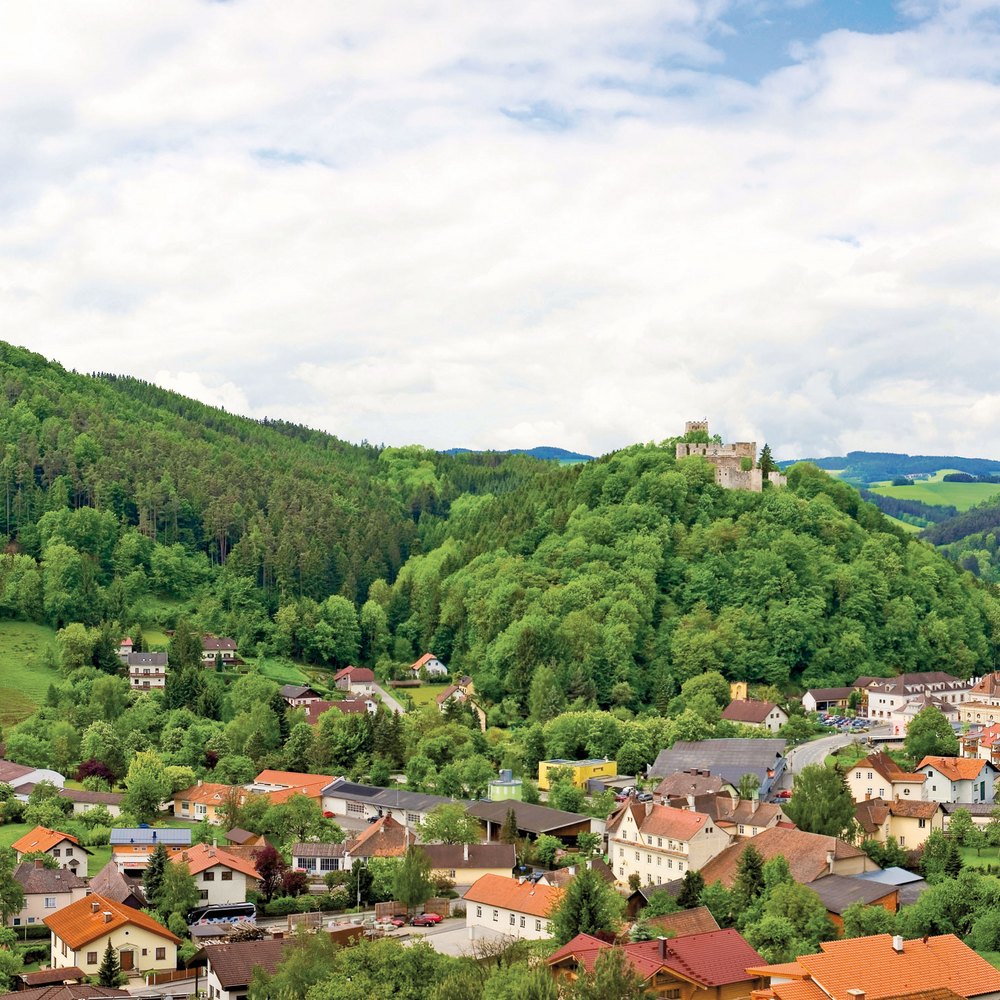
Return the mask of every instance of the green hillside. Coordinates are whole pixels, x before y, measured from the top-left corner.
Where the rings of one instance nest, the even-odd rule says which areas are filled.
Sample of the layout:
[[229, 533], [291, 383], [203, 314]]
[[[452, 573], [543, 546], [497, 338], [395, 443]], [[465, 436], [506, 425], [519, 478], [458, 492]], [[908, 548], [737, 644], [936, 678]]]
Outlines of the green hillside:
[[870, 488], [873, 493], [901, 500], [917, 501], [932, 506], [952, 506], [961, 512], [1000, 494], [1000, 485], [983, 483], [944, 482], [942, 478], [946, 473], [956, 471], [951, 469], [941, 469], [929, 480], [915, 481], [909, 486], [874, 485]]
[[60, 680], [55, 664], [54, 630], [48, 627], [27, 622], [0, 621], [0, 726], [6, 726], [30, 716], [43, 701], [50, 683]]

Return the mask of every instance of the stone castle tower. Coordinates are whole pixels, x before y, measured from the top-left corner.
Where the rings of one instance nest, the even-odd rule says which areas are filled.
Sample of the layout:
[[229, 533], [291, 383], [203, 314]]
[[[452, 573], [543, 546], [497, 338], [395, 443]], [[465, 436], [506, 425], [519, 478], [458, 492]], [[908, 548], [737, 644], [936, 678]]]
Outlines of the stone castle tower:
[[[680, 442], [676, 446], [676, 458], [698, 455], [714, 466], [716, 483], [725, 488], [762, 492], [764, 475], [757, 466], [757, 455], [756, 442], [738, 442], [729, 444]], [[707, 436], [709, 426], [707, 420], [685, 422], [685, 435], [695, 432], [704, 432]], [[786, 477], [778, 471], [768, 472], [766, 479], [774, 486], [787, 486]]]

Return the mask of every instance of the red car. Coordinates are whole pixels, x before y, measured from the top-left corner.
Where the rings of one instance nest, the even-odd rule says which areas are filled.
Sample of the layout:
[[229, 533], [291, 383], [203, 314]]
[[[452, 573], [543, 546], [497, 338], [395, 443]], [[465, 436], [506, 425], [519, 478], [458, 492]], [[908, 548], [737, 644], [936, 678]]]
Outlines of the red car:
[[413, 917], [411, 923], [414, 926], [432, 926], [441, 922], [443, 918], [439, 914], [433, 913], [422, 913]]
[[386, 921], [395, 928], [399, 928], [405, 926], [406, 922], [405, 918], [401, 916], [395, 916]]

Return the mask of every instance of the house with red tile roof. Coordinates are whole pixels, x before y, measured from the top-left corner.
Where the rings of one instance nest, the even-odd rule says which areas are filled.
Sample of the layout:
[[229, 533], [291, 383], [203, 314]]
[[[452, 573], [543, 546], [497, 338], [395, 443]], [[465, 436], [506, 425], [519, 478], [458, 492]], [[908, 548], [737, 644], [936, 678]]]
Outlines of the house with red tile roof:
[[859, 761], [845, 772], [845, 780], [856, 803], [873, 798], [913, 800], [928, 798], [924, 793], [926, 775], [904, 771], [884, 750], [871, 754]]
[[15, 852], [17, 860], [21, 861], [25, 855], [43, 853], [54, 859], [60, 867], [68, 869], [82, 878], [86, 878], [88, 873], [88, 858], [93, 853], [82, 846], [77, 838], [71, 835], [44, 827], [38, 826], [15, 841], [11, 846]]
[[591, 935], [580, 934], [549, 956], [545, 962], [558, 981], [574, 982], [583, 970], [592, 972], [600, 955], [616, 949], [624, 956], [627, 964], [642, 980], [651, 996], [681, 1000], [733, 1000], [765, 985], [762, 974], [747, 972], [748, 968], [760, 964], [760, 956], [735, 929], [717, 930], [627, 944], [613, 944]]
[[247, 794], [242, 787], [216, 783], [204, 782], [199, 780], [196, 785], [174, 793], [172, 797], [174, 816], [197, 821], [203, 820], [216, 825], [224, 821], [221, 809], [231, 801], [242, 802]]
[[788, 863], [793, 879], [802, 884], [808, 884], [827, 874], [853, 875], [880, 869], [862, 850], [840, 839], [806, 832], [798, 829], [779, 826], [764, 831], [754, 838], [738, 842], [715, 857], [700, 869], [707, 886], [718, 880], [729, 889], [734, 882], [740, 857], [749, 844], [753, 845], [766, 861], [778, 855], [784, 856]]
[[283, 802], [295, 794], [301, 794], [318, 802], [322, 802], [322, 789], [334, 781], [334, 776], [318, 775], [300, 772], [281, 771], [270, 769], [266, 769], [258, 774], [250, 791], [268, 794], [273, 804]]
[[78, 967], [91, 976], [97, 973], [104, 952], [109, 942], [117, 954], [123, 971], [168, 971], [177, 968], [177, 946], [182, 942], [165, 927], [141, 911], [128, 907], [96, 894], [91, 894], [61, 909], [43, 920], [51, 933], [51, 964], [53, 968]]
[[529, 879], [489, 874], [484, 874], [465, 892], [466, 920], [470, 940], [480, 937], [501, 936], [531, 940], [547, 939], [551, 937], [549, 918], [563, 898], [564, 889], [535, 883]]
[[967, 999], [993, 997], [1000, 993], [1000, 972], [951, 933], [906, 941], [900, 936], [881, 935], [824, 942], [820, 953], [800, 956], [795, 961], [771, 966], [764, 964], [748, 968], [749, 973], [768, 977], [771, 985], [753, 993], [754, 1000], [892, 1000], [904, 997], [916, 998], [919, 992], [943, 990]]
[[925, 798], [939, 802], [960, 803], [994, 803], [994, 784], [1000, 774], [1000, 770], [989, 761], [977, 758], [926, 756], [916, 766], [916, 772], [926, 776]]
[[708, 814], [651, 803], [641, 803], [631, 799], [609, 818], [607, 825], [609, 861], [620, 883], [627, 884], [631, 875], [638, 874], [642, 885], [670, 882], [683, 876], [688, 870], [699, 869], [729, 846], [732, 838]]
[[763, 728], [775, 734], [788, 720], [788, 714], [776, 704], [767, 701], [745, 700], [733, 700], [723, 710], [721, 716], [725, 720], [758, 728]]

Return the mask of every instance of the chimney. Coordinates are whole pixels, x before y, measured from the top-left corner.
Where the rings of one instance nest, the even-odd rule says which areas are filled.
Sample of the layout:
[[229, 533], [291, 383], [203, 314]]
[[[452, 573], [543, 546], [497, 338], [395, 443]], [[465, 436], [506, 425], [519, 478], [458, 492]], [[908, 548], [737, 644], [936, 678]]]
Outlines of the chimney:
[[687, 798], [687, 808], [691, 811], [695, 811], [695, 798], [693, 794], [688, 794], [686, 798]]
[[848, 995], [854, 999], [852, 1000], [865, 1000], [865, 991], [857, 988], [853, 988], [847, 990]]
[[469, 859], [469, 846], [467, 843], [463, 845], [463, 861], [468, 863]]
[[111, 911], [104, 911], [102, 914], [103, 918], [103, 922], [106, 924], [111, 923], [113, 915]]
[[904, 946], [903, 937], [900, 935], [895, 935], [892, 940], [892, 946], [894, 951], [899, 954], [903, 954], [904, 950]]
[[833, 850], [829, 850], [827, 853], [826, 860], [829, 871], [827, 872], [832, 875], [834, 870], [834, 865], [835, 855]]
[[44, 863], [43, 859], [37, 858], [34, 861], [34, 869], [39, 870], [44, 868]]
[[659, 946], [659, 956], [661, 959], [665, 959], [669, 956], [668, 940], [665, 936], [661, 936], [658, 938]]
[[100, 909], [100, 903], [96, 900], [91, 902], [91, 912], [96, 914]]

